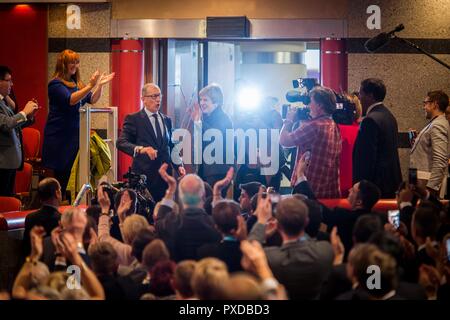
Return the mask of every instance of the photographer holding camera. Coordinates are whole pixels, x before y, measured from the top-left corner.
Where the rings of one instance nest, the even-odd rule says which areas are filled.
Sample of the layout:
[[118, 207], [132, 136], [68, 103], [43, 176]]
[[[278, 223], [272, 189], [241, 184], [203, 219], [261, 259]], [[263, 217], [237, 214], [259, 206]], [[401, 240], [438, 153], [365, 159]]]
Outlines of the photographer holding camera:
[[[280, 143], [283, 147], [288, 148], [297, 147], [297, 159], [300, 159], [305, 152], [309, 151], [310, 155], [310, 164], [306, 172], [306, 176], [317, 198], [340, 198], [339, 179], [340, 155], [342, 147], [339, 129], [332, 116], [336, 108], [336, 97], [331, 89], [324, 87], [317, 86], [310, 91], [309, 95], [311, 100], [309, 105], [311, 120], [303, 121], [297, 130], [291, 131], [296, 114], [296, 110], [289, 110], [280, 135]], [[298, 182], [294, 168], [291, 180], [291, 185], [295, 186]]]

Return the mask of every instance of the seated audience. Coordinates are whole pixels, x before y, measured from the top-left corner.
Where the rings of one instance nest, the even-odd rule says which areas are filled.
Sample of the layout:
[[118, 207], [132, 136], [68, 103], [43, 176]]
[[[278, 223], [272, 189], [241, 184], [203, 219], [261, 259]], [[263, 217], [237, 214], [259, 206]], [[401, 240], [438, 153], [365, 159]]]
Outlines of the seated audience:
[[41, 208], [38, 210], [27, 215], [25, 219], [25, 229], [23, 237], [23, 244], [25, 257], [30, 253], [30, 231], [35, 226], [43, 226], [47, 237], [50, 236], [52, 230], [58, 226], [61, 215], [58, 210], [62, 197], [61, 188], [59, 182], [53, 178], [46, 178], [39, 182], [38, 189], [38, 197], [41, 203]]

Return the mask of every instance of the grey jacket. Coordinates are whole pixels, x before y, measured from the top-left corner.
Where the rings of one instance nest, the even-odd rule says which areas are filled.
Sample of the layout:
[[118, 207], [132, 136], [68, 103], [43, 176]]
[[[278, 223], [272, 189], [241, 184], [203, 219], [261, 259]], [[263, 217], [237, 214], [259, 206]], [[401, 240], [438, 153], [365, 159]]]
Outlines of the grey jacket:
[[446, 115], [440, 115], [432, 120], [432, 121], [423, 128], [416, 138], [410, 154], [410, 168], [417, 168], [418, 172], [418, 178], [421, 179], [428, 180], [427, 187], [436, 190], [440, 190], [443, 178], [447, 176], [448, 165], [448, 161], [450, 153], [449, 134], [449, 124], [445, 116]]
[[[318, 241], [306, 239], [301, 240], [284, 244], [280, 247], [266, 247], [265, 250], [269, 265], [276, 279], [285, 286], [290, 299], [295, 300], [307, 300], [318, 299], [323, 284], [330, 274], [333, 264], [334, 254], [330, 243], [325, 241]], [[252, 229], [249, 236], [249, 240], [256, 240], [262, 243], [264, 242], [265, 226], [257, 222]]]
[[0, 100], [0, 169], [20, 169], [23, 164], [23, 151], [21, 143], [22, 137], [21, 128], [28, 125], [32, 123], [23, 117], [22, 113], [14, 114], [12, 110], [7, 106], [3, 100]]

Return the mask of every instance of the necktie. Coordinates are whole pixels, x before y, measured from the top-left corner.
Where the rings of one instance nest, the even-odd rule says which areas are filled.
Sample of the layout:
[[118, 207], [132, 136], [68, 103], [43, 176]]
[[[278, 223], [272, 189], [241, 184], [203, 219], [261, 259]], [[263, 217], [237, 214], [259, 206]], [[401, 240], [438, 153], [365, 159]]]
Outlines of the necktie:
[[157, 138], [157, 142], [159, 146], [161, 146], [163, 141], [161, 128], [158, 119], [158, 114], [153, 114], [152, 117], [154, 117], [155, 121], [155, 125]]

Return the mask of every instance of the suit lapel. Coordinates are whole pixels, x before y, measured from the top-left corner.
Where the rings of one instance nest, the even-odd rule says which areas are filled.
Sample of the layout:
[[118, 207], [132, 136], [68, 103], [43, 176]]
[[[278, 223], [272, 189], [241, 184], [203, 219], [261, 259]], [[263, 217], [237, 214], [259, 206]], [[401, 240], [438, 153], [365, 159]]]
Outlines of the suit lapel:
[[144, 126], [145, 129], [148, 133], [156, 146], [158, 145], [155, 133], [155, 131], [151, 122], [147, 114], [143, 108], [140, 113]]
[[420, 140], [423, 136], [431, 127], [433, 121], [430, 121], [421, 131], [417, 137], [413, 146], [410, 153], [413, 153], [420, 141]]
[[2, 108], [4, 113], [9, 116], [13, 116], [14, 114], [12, 110], [7, 106], [3, 100], [0, 100], [0, 105]]

